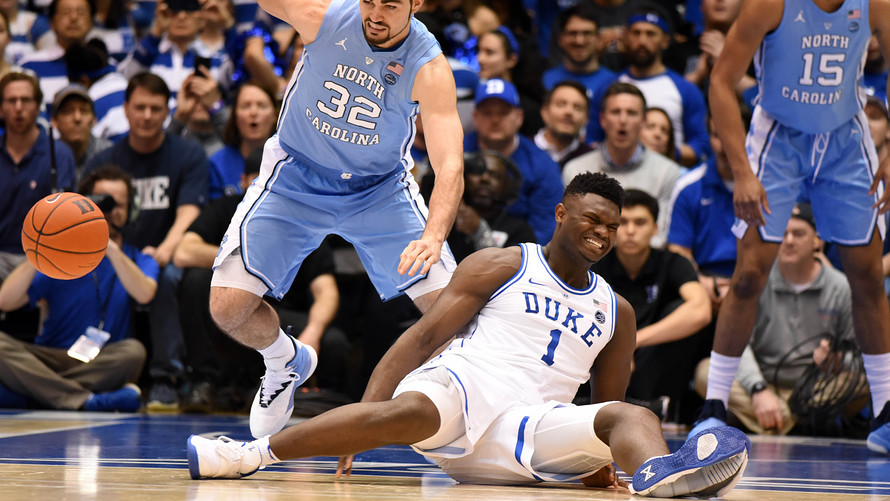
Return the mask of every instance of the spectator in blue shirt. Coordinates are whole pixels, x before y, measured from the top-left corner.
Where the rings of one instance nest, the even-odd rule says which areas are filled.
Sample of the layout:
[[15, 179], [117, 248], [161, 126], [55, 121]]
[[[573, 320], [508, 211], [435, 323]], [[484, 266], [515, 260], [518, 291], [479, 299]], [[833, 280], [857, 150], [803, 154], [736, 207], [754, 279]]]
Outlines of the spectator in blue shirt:
[[69, 83], [67, 69], [64, 58], [65, 52], [69, 47], [76, 43], [85, 43], [87, 35], [93, 27], [92, 20], [95, 11], [93, 3], [88, 0], [53, 0], [49, 7], [49, 15], [50, 25], [56, 37], [55, 44], [24, 57], [19, 64], [25, 69], [32, 71], [39, 76], [40, 86], [45, 100], [44, 104], [49, 106], [51, 101], [58, 91]]
[[512, 83], [499, 79], [491, 79], [479, 85], [476, 93], [473, 120], [476, 131], [465, 136], [464, 149], [467, 153], [493, 151], [514, 160], [522, 175], [519, 197], [508, 209], [508, 214], [525, 219], [533, 229], [538, 243], [542, 245], [549, 241], [555, 226], [552, 209], [561, 199], [563, 188], [559, 165], [551, 159], [549, 155], [535, 145], [533, 141], [517, 133], [523, 121], [523, 113], [520, 107], [518, 92]]
[[[154, 260], [122, 241], [121, 227], [127, 222], [134, 191], [129, 176], [116, 166], [107, 166], [92, 173], [81, 185], [82, 191], [96, 200], [104, 213], [109, 227], [109, 238], [105, 256], [95, 270], [84, 276], [73, 280], [52, 279], [36, 271], [29, 261], [23, 261], [0, 286], [0, 310], [7, 311], [27, 305], [46, 307], [47, 316], [33, 344], [17, 340], [0, 332], [0, 407], [10, 406], [10, 396], [17, 397], [18, 403], [61, 409], [100, 411], [136, 411], [140, 405], [140, 390], [133, 383], [139, 378], [146, 355], [145, 349], [139, 341], [130, 337], [131, 300], [144, 305], [151, 301], [157, 288], [158, 267]], [[90, 331], [106, 333], [108, 338], [94, 358], [77, 348], [76, 342]]]
[[[54, 192], [74, 189], [75, 183], [75, 166], [73, 154], [66, 144], [59, 141], [50, 142], [46, 132], [37, 125], [37, 119], [43, 98], [37, 79], [28, 73], [12, 72], [0, 79], [0, 113], [5, 123], [5, 131], [0, 137], [0, 179], [2, 179], [3, 193], [0, 197], [0, 280], [4, 279], [9, 272], [25, 258], [21, 244], [21, 230], [26, 214], [37, 201]], [[52, 164], [51, 147], [55, 149], [55, 164]]]
[[226, 144], [223, 148], [210, 157], [209, 199], [214, 199], [227, 195], [242, 194], [241, 180], [245, 167], [245, 159], [254, 151], [262, 148], [266, 140], [274, 134], [276, 126], [277, 110], [274, 99], [266, 90], [252, 83], [244, 83], [236, 92], [233, 109], [223, 133], [223, 139]]
[[548, 91], [564, 80], [573, 80], [579, 82], [586, 88], [589, 105], [589, 119], [584, 140], [587, 143], [597, 143], [603, 140], [604, 135], [599, 118], [600, 103], [603, 95], [610, 84], [615, 81], [617, 75], [607, 68], [601, 67], [599, 61], [599, 41], [596, 14], [589, 4], [580, 3], [564, 11], [559, 15], [557, 25], [557, 42], [562, 55], [562, 64], [546, 71], [543, 76], [543, 84]]

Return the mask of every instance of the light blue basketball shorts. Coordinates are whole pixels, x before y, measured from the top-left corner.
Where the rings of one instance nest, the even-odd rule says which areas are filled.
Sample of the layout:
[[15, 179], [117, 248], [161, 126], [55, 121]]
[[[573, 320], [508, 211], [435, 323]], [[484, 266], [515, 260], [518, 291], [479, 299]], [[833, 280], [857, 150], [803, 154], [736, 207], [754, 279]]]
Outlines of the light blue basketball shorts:
[[[337, 234], [353, 244], [371, 280], [383, 300], [391, 299], [427, 276], [400, 275], [397, 270], [401, 253], [410, 242], [421, 237], [428, 212], [413, 176], [408, 171], [400, 171], [382, 176], [368, 177], [345, 175], [335, 169], [309, 167], [285, 152], [280, 146], [277, 134], [266, 142], [259, 175], [246, 192], [223, 239], [214, 266], [215, 270], [224, 259], [238, 248], [245, 269], [268, 286], [270, 296], [281, 298], [289, 289], [303, 260], [330, 234]], [[455, 267], [454, 259], [447, 245], [442, 247], [441, 262], [447, 272], [445, 283]]]
[[[750, 165], [766, 191], [771, 214], [764, 213], [766, 224], [759, 229], [763, 241], [781, 243], [794, 204], [800, 199], [811, 203], [818, 234], [824, 241], [853, 246], [869, 244], [876, 226], [883, 239], [885, 232], [885, 222], [872, 207], [885, 189], [882, 183], [874, 196], [868, 193], [878, 168], [878, 159], [865, 114], [862, 110], [846, 124], [822, 134], [808, 134], [779, 123], [758, 106], [754, 111], [746, 145]], [[748, 226], [744, 221], [737, 219], [732, 231], [740, 238]]]

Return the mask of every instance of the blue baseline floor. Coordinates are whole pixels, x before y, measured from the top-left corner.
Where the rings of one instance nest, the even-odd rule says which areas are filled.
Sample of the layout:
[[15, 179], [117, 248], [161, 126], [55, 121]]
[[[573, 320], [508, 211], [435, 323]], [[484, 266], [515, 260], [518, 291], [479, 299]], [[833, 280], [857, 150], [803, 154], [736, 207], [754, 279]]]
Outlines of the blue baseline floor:
[[[236, 439], [248, 439], [249, 435], [247, 416], [109, 414], [42, 411], [0, 411], [0, 470], [5, 465], [80, 465], [88, 462], [103, 467], [180, 468], [187, 478], [186, 441], [189, 434], [226, 435]], [[806, 493], [833, 493], [858, 494], [865, 497], [890, 496], [890, 456], [878, 455], [867, 450], [863, 441], [818, 438], [753, 436], [749, 466], [737, 489], [779, 491], [802, 494], [801, 499], [806, 499]], [[451, 482], [439, 469], [405, 446], [390, 446], [357, 455], [353, 475], [423, 477], [425, 482]], [[266, 471], [333, 474], [337, 458], [320, 457], [270, 466]], [[683, 441], [681, 435], [666, 435], [671, 450], [676, 450]]]

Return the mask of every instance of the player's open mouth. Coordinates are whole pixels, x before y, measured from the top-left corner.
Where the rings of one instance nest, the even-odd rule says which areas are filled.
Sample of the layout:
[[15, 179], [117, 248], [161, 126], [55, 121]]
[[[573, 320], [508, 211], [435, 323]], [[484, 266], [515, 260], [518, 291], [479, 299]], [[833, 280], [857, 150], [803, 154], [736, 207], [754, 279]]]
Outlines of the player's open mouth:
[[604, 248], [603, 247], [603, 243], [599, 241], [593, 239], [589, 237], [585, 237], [585, 241], [595, 246], [600, 249]]

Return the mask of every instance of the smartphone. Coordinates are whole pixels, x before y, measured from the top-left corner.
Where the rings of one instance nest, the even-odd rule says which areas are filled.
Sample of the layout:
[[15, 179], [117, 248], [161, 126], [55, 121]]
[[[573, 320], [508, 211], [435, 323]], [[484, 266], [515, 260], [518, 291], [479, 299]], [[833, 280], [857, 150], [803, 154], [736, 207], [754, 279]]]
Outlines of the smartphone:
[[194, 60], [194, 73], [196, 76], [204, 78], [204, 74], [198, 69], [203, 66], [209, 72], [211, 64], [211, 59], [206, 57], [196, 56]]

